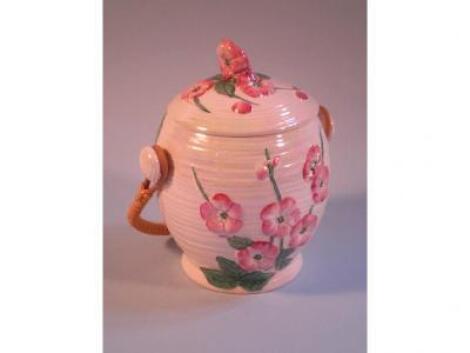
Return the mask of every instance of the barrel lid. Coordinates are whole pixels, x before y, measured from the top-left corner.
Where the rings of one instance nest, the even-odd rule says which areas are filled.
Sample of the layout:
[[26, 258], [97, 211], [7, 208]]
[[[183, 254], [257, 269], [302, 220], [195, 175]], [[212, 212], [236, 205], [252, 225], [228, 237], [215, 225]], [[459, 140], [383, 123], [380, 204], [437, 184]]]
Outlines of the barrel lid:
[[220, 73], [209, 78], [204, 79], [194, 84], [172, 99], [168, 107], [167, 114], [167, 119], [171, 119], [189, 129], [210, 135], [235, 136], [253, 136], [279, 133], [303, 124], [317, 115], [319, 110], [319, 103], [305, 91], [293, 85], [274, 79], [269, 75], [253, 71], [245, 51], [231, 40], [223, 39], [217, 47], [217, 55], [220, 69]]

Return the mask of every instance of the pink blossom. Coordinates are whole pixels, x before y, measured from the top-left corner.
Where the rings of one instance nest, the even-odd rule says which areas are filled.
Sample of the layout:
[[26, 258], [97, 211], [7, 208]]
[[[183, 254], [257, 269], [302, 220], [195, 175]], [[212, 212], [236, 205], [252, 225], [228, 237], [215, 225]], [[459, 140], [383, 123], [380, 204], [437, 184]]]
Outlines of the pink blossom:
[[317, 216], [312, 214], [308, 214], [303, 216], [292, 229], [290, 235], [290, 239], [289, 246], [294, 248], [302, 246], [306, 244], [311, 238], [314, 230], [317, 224]]
[[273, 84], [270, 80], [262, 79], [255, 74], [251, 73], [245, 73], [247, 74], [238, 75], [236, 79], [237, 84], [240, 89], [247, 95], [251, 97], [256, 98], [260, 96], [266, 96], [270, 94], [274, 93], [275, 89]]
[[234, 202], [225, 194], [221, 193], [218, 193], [212, 196], [211, 201], [207, 201], [200, 206], [200, 212], [201, 216], [206, 222], [206, 226], [210, 231], [223, 236], [231, 235], [238, 232], [241, 228], [243, 224], [242, 219], [242, 209], [240, 205]]
[[266, 235], [270, 236], [283, 237], [289, 234], [290, 230], [300, 218], [300, 211], [296, 206], [296, 202], [292, 197], [287, 197], [278, 202], [269, 204], [263, 208], [260, 214], [260, 217], [262, 221], [262, 232]]
[[279, 164], [280, 158], [279, 156], [274, 156], [274, 157], [264, 162], [257, 168], [256, 173], [258, 180], [263, 180], [267, 177], [269, 172], [268, 167], [271, 166], [274, 168]]
[[321, 159], [321, 150], [320, 146], [316, 145], [312, 145], [314, 146], [311, 146], [307, 154], [306, 160], [305, 160], [303, 168], [303, 179], [307, 181], [308, 180], [313, 180], [314, 175], [316, 166], [318, 165]]
[[247, 271], [264, 271], [268, 270], [273, 267], [277, 256], [278, 256], [279, 252], [278, 248], [274, 245], [269, 242], [265, 241], [255, 241], [248, 247], [244, 249], [238, 251], [236, 255], [238, 259], [240, 267]]
[[246, 114], [251, 112], [252, 108], [251, 104], [246, 102], [240, 101], [238, 101], [232, 105], [232, 111], [233, 111], [240, 114]]
[[295, 90], [295, 93], [298, 98], [302, 100], [306, 100], [308, 99], [308, 95], [304, 92], [299, 90]]
[[324, 201], [328, 196], [329, 172], [329, 168], [323, 164], [319, 164], [315, 169], [313, 180], [311, 186], [312, 198], [315, 203], [320, 203]]
[[222, 75], [224, 79], [228, 79], [242, 73], [251, 71], [250, 66], [249, 60], [245, 52], [236, 44], [232, 41], [227, 39], [223, 39], [219, 44], [217, 50], [218, 60]]
[[214, 84], [212, 80], [202, 80], [186, 90], [181, 94], [181, 98], [185, 100], [189, 100], [198, 97], [202, 95], [211, 88], [212, 88], [213, 84]]

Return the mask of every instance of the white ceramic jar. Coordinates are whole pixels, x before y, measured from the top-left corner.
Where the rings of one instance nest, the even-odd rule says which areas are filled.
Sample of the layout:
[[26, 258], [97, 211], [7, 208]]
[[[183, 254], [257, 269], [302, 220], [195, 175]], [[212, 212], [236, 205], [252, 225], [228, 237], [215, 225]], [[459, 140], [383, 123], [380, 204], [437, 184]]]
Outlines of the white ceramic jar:
[[[330, 173], [328, 142], [333, 126], [328, 112], [303, 90], [253, 71], [245, 52], [230, 40], [223, 40], [219, 45], [217, 51], [221, 73], [194, 85], [175, 97], [168, 106], [155, 146], [144, 149], [140, 161], [146, 178], [129, 210], [129, 222], [138, 229], [151, 234], [171, 234], [183, 251], [182, 263], [185, 273], [194, 281], [207, 288], [232, 293], [252, 293], [269, 291], [286, 283], [295, 277], [302, 265], [301, 249], [312, 239], [323, 214], [328, 197], [328, 184]], [[155, 191], [160, 195], [160, 207], [167, 225], [144, 221], [140, 216], [141, 211]]]

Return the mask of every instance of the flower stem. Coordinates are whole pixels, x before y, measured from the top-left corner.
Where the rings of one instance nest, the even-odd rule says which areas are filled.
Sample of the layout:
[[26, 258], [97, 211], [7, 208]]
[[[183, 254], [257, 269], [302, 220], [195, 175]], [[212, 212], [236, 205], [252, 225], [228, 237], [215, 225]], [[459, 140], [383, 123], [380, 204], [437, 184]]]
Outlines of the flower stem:
[[279, 90], [295, 90], [294, 88], [290, 87], [274, 87], [274, 89]]
[[193, 100], [196, 106], [201, 110], [207, 113], [211, 113], [210, 112], [201, 102], [199, 98], [200, 97], [194, 97]]
[[203, 197], [206, 201], [210, 202], [209, 198], [202, 185], [198, 177], [194, 167], [192, 167], [192, 170], [197, 186]]
[[312, 204], [309, 209], [309, 210], [308, 214], [312, 214], [313, 212], [313, 211], [315, 204]]
[[281, 238], [280, 241], [280, 250], [282, 251], [284, 247], [283, 244], [284, 246], [284, 238]]
[[158, 141], [160, 134], [161, 131], [167, 114], [166, 110], [163, 116], [162, 116], [160, 124], [157, 130], [156, 136], [155, 138], [155, 143], [154, 141], [155, 145]]
[[323, 163], [324, 153], [324, 145], [322, 133], [322, 129], [320, 126], [319, 131], [320, 138], [321, 150], [321, 159]]
[[274, 174], [274, 167], [270, 162], [269, 164], [270, 156], [268, 148], [265, 148], [265, 152], [266, 160], [268, 161], [267, 165], [269, 177], [275, 194], [278, 202], [282, 201], [282, 197], [278, 186], [275, 179]]
[[235, 94], [234, 93], [232, 97], [239, 99], [247, 103], [254, 105], [258, 105], [258, 103], [251, 101]]

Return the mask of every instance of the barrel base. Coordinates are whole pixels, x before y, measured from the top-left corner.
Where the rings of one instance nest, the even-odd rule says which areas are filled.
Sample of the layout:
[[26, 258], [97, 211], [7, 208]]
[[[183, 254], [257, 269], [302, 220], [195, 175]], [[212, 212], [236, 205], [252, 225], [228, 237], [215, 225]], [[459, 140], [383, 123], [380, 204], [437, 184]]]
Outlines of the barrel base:
[[283, 286], [293, 280], [301, 270], [303, 263], [302, 255], [298, 254], [287, 267], [282, 270], [277, 272], [261, 290], [253, 292], [248, 291], [238, 286], [233, 289], [224, 289], [213, 286], [209, 283], [201, 270], [189, 260], [187, 256], [183, 254], [181, 262], [185, 274], [193, 281], [205, 288], [219, 292], [233, 294], [256, 294], [269, 292]]

